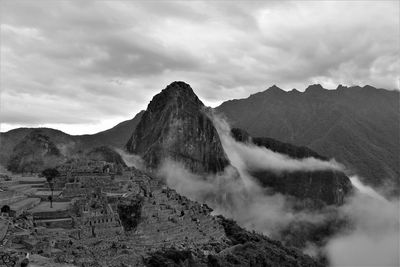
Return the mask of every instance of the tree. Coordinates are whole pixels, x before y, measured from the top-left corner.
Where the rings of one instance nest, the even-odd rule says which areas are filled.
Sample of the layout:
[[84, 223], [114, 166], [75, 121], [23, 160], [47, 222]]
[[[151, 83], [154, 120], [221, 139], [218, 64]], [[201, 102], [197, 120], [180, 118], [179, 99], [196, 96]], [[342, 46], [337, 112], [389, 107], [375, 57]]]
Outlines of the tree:
[[10, 213], [11, 210], [9, 206], [8, 205], [4, 205], [1, 209], [1, 213]]
[[42, 174], [46, 179], [48, 183], [51, 190], [51, 197], [49, 197], [50, 202], [50, 206], [52, 209], [53, 205], [52, 204], [53, 200], [54, 182], [54, 178], [59, 176], [60, 174], [57, 169], [51, 168], [49, 168], [42, 171]]

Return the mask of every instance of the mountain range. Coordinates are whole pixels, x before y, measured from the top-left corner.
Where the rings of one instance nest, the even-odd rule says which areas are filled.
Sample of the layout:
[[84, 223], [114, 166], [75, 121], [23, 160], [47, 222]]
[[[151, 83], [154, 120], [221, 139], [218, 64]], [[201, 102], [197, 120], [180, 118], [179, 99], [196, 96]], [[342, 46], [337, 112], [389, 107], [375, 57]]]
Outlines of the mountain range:
[[[126, 165], [119, 153], [119, 149], [140, 156], [143, 160], [145, 171], [152, 174], [171, 186], [158, 171], [166, 160], [172, 160], [180, 164], [190, 172], [181, 175], [183, 179], [195, 179], [195, 186], [207, 181], [209, 191], [206, 196], [232, 204], [231, 191], [212, 191], [210, 186], [234, 181], [234, 186], [240, 188], [246, 182], [242, 175], [248, 173], [260, 188], [263, 196], [284, 195], [287, 202], [287, 209], [333, 214], [326, 217], [331, 219], [317, 224], [300, 221], [277, 230], [284, 245], [295, 246], [303, 250], [310, 243], [322, 248], [330, 236], [337, 234], [349, 221], [337, 216], [338, 209], [354, 191], [348, 173], [361, 174], [368, 183], [379, 186], [386, 184], [392, 184], [392, 194], [398, 187], [398, 167], [395, 163], [398, 158], [398, 130], [397, 110], [399, 93], [368, 87], [339, 87], [335, 90], [327, 90], [318, 85], [309, 86], [303, 93], [294, 90], [286, 92], [274, 86], [263, 92], [253, 95], [246, 99], [228, 101], [213, 110], [204, 105], [189, 85], [183, 82], [173, 82], [152, 98], [146, 110], [106, 131], [91, 135], [71, 135], [49, 128], [19, 128], [0, 134], [0, 163], [13, 172], [38, 172], [45, 167], [64, 162], [70, 158], [81, 156], [115, 163], [121, 166]], [[272, 165], [279, 165], [279, 160], [267, 166], [247, 164], [255, 158], [247, 157], [243, 166], [235, 165], [235, 157], [226, 145], [230, 137], [240, 149], [246, 148], [252, 152], [262, 153], [289, 162], [295, 169], [285, 167], [277, 171]], [[223, 114], [235, 128], [230, 129], [228, 136], [223, 132], [215, 114]], [[345, 164], [347, 170], [333, 168], [332, 157]], [[228, 173], [230, 180], [220, 180], [215, 184], [212, 180]], [[309, 159], [317, 166], [331, 166], [317, 169], [306, 164]], [[251, 196], [237, 197], [241, 201], [252, 200]], [[254, 248], [254, 253], [263, 254], [259, 248]], [[271, 244], [264, 243], [267, 249], [271, 249]], [[288, 257], [284, 256], [282, 262], [288, 262]], [[207, 204], [207, 199], [196, 200]], [[303, 222], [302, 230], [297, 226]]]
[[[387, 185], [391, 193], [398, 193], [400, 186], [400, 177], [399, 157], [400, 153], [399, 92], [375, 88], [371, 86], [360, 87], [356, 86], [349, 87], [339, 86], [334, 90], [328, 90], [319, 85], [310, 85], [303, 93], [294, 89], [287, 92], [275, 86], [244, 99], [226, 101], [215, 109], [219, 113], [224, 114], [232, 126], [244, 129], [255, 137], [269, 138], [302, 147], [307, 147], [327, 158], [334, 158], [345, 165], [349, 171], [360, 176], [363, 181], [376, 187]], [[120, 123], [111, 129], [90, 135], [69, 135], [58, 130], [47, 128], [19, 128], [0, 134], [0, 164], [6, 166], [12, 155], [14, 149], [30, 132], [39, 130], [61, 148], [66, 147], [76, 150], [86, 150], [104, 145], [124, 149], [127, 142], [132, 136], [133, 131], [145, 112], [141, 111], [131, 119]]]
[[244, 99], [230, 100], [223, 103], [215, 109], [219, 113], [223, 114], [232, 126], [244, 129], [255, 137], [266, 137], [300, 146], [305, 146], [326, 157], [333, 158], [342, 163], [347, 167], [349, 173], [357, 174], [366, 183], [376, 187], [384, 187], [382, 190], [389, 194], [398, 193], [400, 185], [400, 172], [399, 157], [400, 153], [399, 92], [382, 89], [378, 89], [368, 85], [363, 87], [356, 86], [348, 87], [339, 85], [335, 90], [328, 90], [317, 84], [308, 86], [304, 92], [295, 90], [285, 91], [276, 86], [271, 87], [264, 91], [252, 95]]

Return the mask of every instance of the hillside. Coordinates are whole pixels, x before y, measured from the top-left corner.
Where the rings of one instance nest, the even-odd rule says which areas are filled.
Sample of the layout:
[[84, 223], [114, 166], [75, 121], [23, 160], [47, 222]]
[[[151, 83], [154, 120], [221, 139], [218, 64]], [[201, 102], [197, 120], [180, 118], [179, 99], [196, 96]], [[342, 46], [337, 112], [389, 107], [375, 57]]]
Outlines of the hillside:
[[380, 89], [369, 86], [360, 87], [356, 86], [350, 87], [338, 86], [337, 90], [327, 90], [319, 85], [311, 85], [303, 93], [295, 90], [287, 92], [275, 86], [244, 99], [226, 101], [215, 110], [225, 115], [232, 126], [244, 129], [249, 132], [252, 136], [273, 138], [296, 145], [309, 147], [318, 153], [330, 158], [334, 158], [362, 177], [364, 181], [374, 186], [380, 186], [388, 184], [398, 192], [400, 183], [398, 178], [400, 174], [399, 164], [400, 147], [399, 138], [399, 92]]
[[38, 129], [31, 132], [23, 138], [21, 142], [16, 145], [13, 151], [7, 164], [7, 169], [13, 172], [39, 172], [43, 169], [50, 166], [55, 165], [63, 160], [63, 157], [59, 150], [54, 143], [50, 140], [48, 136], [44, 135], [40, 129]]
[[[284, 171], [277, 173], [269, 170], [255, 169], [246, 170], [258, 181], [261, 186], [272, 189], [273, 191], [288, 195], [296, 198], [300, 207], [301, 202], [310, 204], [309, 199], [317, 206], [332, 205], [330, 204], [340, 205], [344, 204], [345, 198], [349, 196], [353, 190], [349, 178], [341, 171], [328, 170], [308, 171], [310, 170]], [[324, 161], [328, 161], [328, 159], [305, 147], [298, 147], [288, 143], [284, 143], [270, 138], [253, 138], [245, 131], [241, 129], [235, 128], [230, 131], [236, 141], [256, 145], [260, 147], [264, 147], [272, 151], [286, 155], [291, 158], [304, 159], [312, 157]]]
[[80, 150], [88, 150], [97, 147], [105, 146], [123, 148], [132, 133], [132, 129], [135, 129], [143, 113], [143, 111], [137, 114], [134, 118], [120, 123], [111, 129], [90, 135], [70, 135], [58, 130], [47, 128], [20, 128], [11, 130], [0, 134], [0, 164], [6, 166], [15, 147], [28, 135], [36, 130], [40, 130], [41, 133], [46, 136], [55, 144], [62, 154], [74, 153]]

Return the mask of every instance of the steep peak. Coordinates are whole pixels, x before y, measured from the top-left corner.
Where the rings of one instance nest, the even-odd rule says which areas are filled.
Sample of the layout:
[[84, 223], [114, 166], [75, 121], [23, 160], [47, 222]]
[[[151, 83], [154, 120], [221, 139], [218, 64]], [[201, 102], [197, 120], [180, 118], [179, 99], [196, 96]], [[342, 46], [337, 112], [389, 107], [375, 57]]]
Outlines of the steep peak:
[[184, 164], [187, 168], [196, 173], [214, 173], [223, 171], [229, 163], [221, 144], [218, 134], [211, 120], [206, 113], [204, 105], [195, 94], [189, 85], [183, 82], [173, 82], [153, 98], [133, 133], [126, 146], [129, 152], [137, 154], [142, 157], [147, 167], [154, 170], [161, 166], [165, 160], [170, 159]]
[[313, 94], [323, 92], [325, 91], [325, 88], [322, 87], [322, 85], [318, 84], [312, 84], [314, 85], [310, 85], [306, 88], [305, 93], [315, 93]]
[[158, 110], [167, 104], [172, 103], [178, 104], [182, 109], [185, 106], [205, 106], [199, 99], [190, 86], [190, 85], [182, 81], [175, 81], [170, 84], [158, 94], [154, 96], [148, 106], [148, 110], [153, 111]]
[[285, 93], [285, 91], [278, 87], [279, 86], [274, 85], [270, 87], [266, 90], [266, 91], [270, 93], [278, 94]]
[[336, 90], [340, 90], [338, 91], [343, 90], [344, 90], [348, 88], [350, 88], [341, 84], [339, 84], [336, 89]]
[[164, 94], [173, 97], [181, 97], [186, 98], [189, 100], [193, 100], [200, 101], [197, 96], [194, 92], [190, 85], [182, 81], [175, 81], [170, 84], [164, 89], [162, 90], [160, 94]]
[[195, 94], [194, 93], [192, 89], [189, 84], [186, 83], [182, 81], [175, 81], [170, 84], [164, 89], [161, 91], [164, 92], [169, 93], [174, 92], [181, 93], [187, 91], [187, 93]]

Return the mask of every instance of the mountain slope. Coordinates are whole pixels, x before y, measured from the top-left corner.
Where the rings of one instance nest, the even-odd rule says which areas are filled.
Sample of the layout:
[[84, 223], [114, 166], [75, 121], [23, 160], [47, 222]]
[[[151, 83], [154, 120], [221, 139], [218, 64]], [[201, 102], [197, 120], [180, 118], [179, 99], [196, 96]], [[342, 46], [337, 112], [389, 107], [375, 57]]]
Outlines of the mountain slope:
[[187, 168], [196, 173], [214, 173], [223, 171], [229, 162], [225, 154], [217, 132], [212, 122], [205, 112], [205, 106], [194, 93], [190, 86], [183, 82], [174, 82], [169, 85], [152, 99], [126, 146], [128, 151], [139, 155], [143, 158], [149, 168], [158, 168], [164, 159], [171, 159], [183, 163]]
[[244, 99], [228, 101], [216, 108], [217, 112], [224, 114], [232, 125], [246, 130], [253, 136], [260, 136], [273, 138], [301, 146], [306, 146], [325, 156], [334, 158], [343, 163], [364, 178], [365, 182], [375, 186], [389, 184], [398, 192], [400, 171], [399, 164], [400, 145], [399, 140], [399, 92], [379, 89], [370, 86], [358, 87], [346, 87], [340, 86], [335, 90], [327, 90], [318, 85], [311, 85], [302, 93], [295, 90], [286, 92], [275, 86]]
[[46, 136], [55, 144], [62, 154], [74, 153], [80, 150], [88, 150], [97, 147], [105, 146], [123, 148], [130, 136], [132, 132], [132, 129], [135, 129], [144, 111], [141, 111], [132, 119], [120, 123], [111, 129], [90, 135], [70, 135], [58, 130], [47, 128], [20, 128], [11, 130], [0, 134], [0, 164], [6, 166], [14, 149], [26, 136], [35, 131], [40, 130], [41, 133]]
[[[342, 205], [347, 197], [353, 192], [353, 189], [350, 180], [343, 172], [335, 170], [317, 170], [311, 171], [307, 170], [291, 171], [285, 171], [278, 173], [269, 170], [255, 169], [249, 169], [248, 172], [264, 187], [269, 188], [276, 192], [295, 197], [300, 206], [302, 200], [306, 205], [310, 204], [310, 200], [318, 206], [322, 206], [326, 204], [331, 205]], [[252, 138], [246, 131], [236, 128], [230, 131], [236, 141], [252, 144], [269, 149], [269, 150], [289, 156], [290, 158], [303, 159], [312, 157], [326, 162], [328, 159], [320, 155], [312, 150], [305, 147], [299, 147], [278, 141], [271, 138]]]
[[42, 132], [40, 129], [33, 131], [24, 137], [21, 142], [16, 145], [11, 154], [10, 160], [8, 162], [7, 167], [10, 171], [15, 172], [39, 172], [43, 169], [47, 167], [51, 167], [62, 161], [63, 157], [59, 150], [53, 142], [45, 134], [44, 136]]

